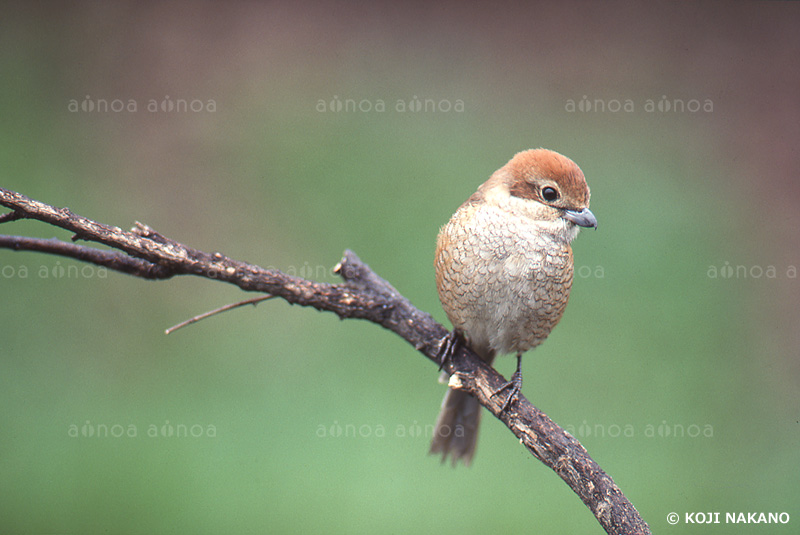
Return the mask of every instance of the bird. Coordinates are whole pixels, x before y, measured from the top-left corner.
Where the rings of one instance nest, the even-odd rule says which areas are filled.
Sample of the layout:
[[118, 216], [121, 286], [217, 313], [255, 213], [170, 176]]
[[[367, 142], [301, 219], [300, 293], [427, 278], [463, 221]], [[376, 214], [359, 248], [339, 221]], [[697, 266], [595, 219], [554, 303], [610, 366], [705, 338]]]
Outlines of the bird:
[[[459, 343], [464, 343], [490, 366], [497, 355], [516, 354], [517, 364], [512, 379], [492, 395], [509, 390], [502, 410], [506, 411], [518, 397], [522, 384], [521, 355], [544, 341], [561, 318], [567, 305], [573, 278], [573, 255], [571, 244], [582, 227], [597, 229], [597, 219], [589, 209], [590, 191], [583, 173], [574, 161], [552, 150], [537, 148], [517, 153], [460, 206], [438, 234], [434, 264], [438, 297], [454, 329], [441, 341], [442, 365]], [[480, 404], [467, 392], [450, 388], [447, 392], [434, 428], [430, 454], [442, 454], [442, 463], [450, 454], [454, 467], [459, 460], [470, 466], [474, 456], [480, 419]]]

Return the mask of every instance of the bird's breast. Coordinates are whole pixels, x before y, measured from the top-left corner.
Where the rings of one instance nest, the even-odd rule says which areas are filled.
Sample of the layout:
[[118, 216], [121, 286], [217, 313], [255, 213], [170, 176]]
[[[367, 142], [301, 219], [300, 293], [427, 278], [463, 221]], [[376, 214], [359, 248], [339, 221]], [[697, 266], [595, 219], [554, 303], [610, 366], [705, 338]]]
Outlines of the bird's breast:
[[530, 220], [510, 215], [487, 206], [477, 207], [464, 205], [441, 231], [438, 239], [435, 264], [438, 290], [444, 309], [455, 328], [463, 333], [473, 346], [486, 347], [498, 353], [505, 353], [525, 351], [541, 343], [560, 319], [566, 306], [573, 277], [572, 253], [569, 244], [552, 236]]

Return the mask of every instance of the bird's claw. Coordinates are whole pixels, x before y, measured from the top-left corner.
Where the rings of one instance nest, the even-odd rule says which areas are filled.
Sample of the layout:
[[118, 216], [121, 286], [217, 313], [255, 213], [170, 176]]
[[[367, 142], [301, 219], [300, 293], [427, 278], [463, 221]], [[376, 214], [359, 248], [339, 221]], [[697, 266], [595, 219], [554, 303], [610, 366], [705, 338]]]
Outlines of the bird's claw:
[[459, 348], [461, 344], [461, 339], [454, 329], [440, 340], [436, 356], [439, 362], [439, 371], [441, 371], [446, 363]]
[[494, 397], [503, 391], [510, 388], [510, 391], [502, 407], [500, 412], [506, 412], [512, 403], [517, 400], [520, 393], [522, 385], [521, 362], [521, 354], [517, 354], [517, 367], [510, 380], [492, 393], [490, 397]]

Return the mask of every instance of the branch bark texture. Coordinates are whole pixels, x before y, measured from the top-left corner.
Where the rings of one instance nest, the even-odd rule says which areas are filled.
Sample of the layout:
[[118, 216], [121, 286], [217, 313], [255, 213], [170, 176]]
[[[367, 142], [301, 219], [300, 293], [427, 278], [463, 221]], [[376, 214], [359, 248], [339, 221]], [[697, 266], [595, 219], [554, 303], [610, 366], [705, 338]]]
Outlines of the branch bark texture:
[[[231, 259], [218, 252], [207, 253], [189, 247], [163, 236], [146, 225], [137, 222], [130, 231], [92, 221], [65, 208], [57, 208], [0, 187], [0, 204], [12, 210], [0, 216], [0, 224], [22, 219], [35, 219], [73, 232], [72, 242], [0, 234], [0, 247], [18, 251], [35, 251], [69, 257], [146, 279], [165, 279], [178, 275], [193, 275], [233, 284], [246, 291], [265, 293], [282, 298], [290, 303], [335, 313], [341, 318], [357, 318], [375, 323], [397, 334], [438, 366], [438, 353], [447, 330], [429, 314], [419, 310], [387, 282], [376, 274], [351, 251], [347, 250], [334, 270], [344, 281], [334, 284], [316, 282]], [[588, 454], [580, 443], [522, 396], [505, 413], [501, 411], [503, 399], [491, 395], [506, 382], [504, 378], [460, 343], [459, 348], [443, 369], [451, 374], [450, 386], [464, 390], [476, 397], [483, 406], [504, 423], [532, 455], [556, 472], [590, 509], [604, 529], [610, 534], [649, 534], [650, 530], [635, 508], [613, 481]], [[108, 250], [75, 244], [77, 240], [96, 242], [112, 248]]]

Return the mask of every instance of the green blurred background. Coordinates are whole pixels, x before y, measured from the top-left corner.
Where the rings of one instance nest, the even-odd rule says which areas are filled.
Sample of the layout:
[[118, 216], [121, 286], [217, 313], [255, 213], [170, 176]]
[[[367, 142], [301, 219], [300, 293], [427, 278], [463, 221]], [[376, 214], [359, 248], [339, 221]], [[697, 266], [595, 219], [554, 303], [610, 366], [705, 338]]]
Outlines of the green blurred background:
[[[189, 246], [335, 283], [331, 268], [349, 247], [421, 308], [445, 323], [433, 282], [432, 255], [437, 230], [475, 188], [519, 150], [544, 145], [578, 161], [589, 181], [599, 231], [582, 233], [574, 245], [577, 273], [567, 314], [548, 342], [524, 358], [525, 396], [578, 437], [657, 532], [750, 533], [754, 526], [684, 526], [683, 514], [694, 511], [788, 512], [790, 524], [759, 528], [765, 533], [796, 533], [800, 519], [799, 279], [793, 271], [800, 263], [799, 101], [800, 5], [780, 3], [566, 3], [555, 5], [280, 3], [34, 3], [5, 3], [0, 24], [0, 186], [124, 229], [138, 220]], [[0, 250], [0, 531], [4, 533], [601, 533], [591, 513], [557, 476], [531, 457], [499, 422], [485, 417], [475, 464], [454, 469], [425, 454], [443, 391], [434, 366], [396, 336], [373, 325], [274, 302], [230, 312], [165, 337], [163, 329], [196, 314], [248, 296], [230, 286], [188, 276], [156, 283], [90, 269], [68, 259]], [[69, 234], [34, 221], [3, 224], [2, 233], [69, 239]], [[508, 357], [496, 365], [507, 376], [515, 363]], [[670, 511], [682, 515], [679, 527], [666, 523]], [[182, 99], [195, 110], [167, 110]], [[97, 111], [103, 100], [125, 111]]]

